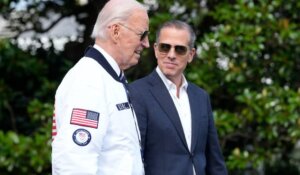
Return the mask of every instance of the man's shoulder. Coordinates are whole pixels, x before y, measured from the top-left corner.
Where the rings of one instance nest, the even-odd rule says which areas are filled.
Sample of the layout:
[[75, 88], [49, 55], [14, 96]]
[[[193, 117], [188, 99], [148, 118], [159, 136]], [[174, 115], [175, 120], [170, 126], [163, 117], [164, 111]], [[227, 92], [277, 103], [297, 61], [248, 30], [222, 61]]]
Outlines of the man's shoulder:
[[197, 85], [189, 81], [188, 82], [188, 90], [189, 88], [196, 92], [201, 94], [208, 95], [208, 92], [204, 89]]
[[149, 82], [154, 81], [152, 80], [153, 78], [153, 72], [149, 74], [134, 81], [128, 84], [131, 86], [134, 86], [149, 85]]
[[144, 76], [146, 77], [143, 77], [133, 81], [134, 82], [129, 83], [129, 86], [132, 87], [137, 87], [146, 86], [148, 83], [147, 84], [148, 80], [148, 76]]

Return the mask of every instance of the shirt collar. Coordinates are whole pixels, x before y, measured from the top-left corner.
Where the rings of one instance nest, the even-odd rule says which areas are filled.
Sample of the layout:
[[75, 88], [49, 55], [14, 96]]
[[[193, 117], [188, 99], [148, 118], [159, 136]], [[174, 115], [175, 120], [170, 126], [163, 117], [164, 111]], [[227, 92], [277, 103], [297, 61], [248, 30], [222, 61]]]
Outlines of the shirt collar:
[[103, 49], [98, 45], [96, 44], [95, 43], [93, 47], [99, 51], [104, 57], [108, 62], [117, 74], [118, 75], [120, 75], [121, 71], [117, 63], [114, 58], [110, 55]]
[[[167, 88], [168, 90], [172, 90], [170, 89], [174, 88], [176, 89], [176, 85], [165, 76], [162, 72], [158, 66], [156, 68], [156, 72], [158, 73], [159, 77], [160, 77]], [[186, 79], [184, 75], [182, 73], [182, 84], [180, 88], [181, 89], [187, 90], [187, 88], [188, 84]]]

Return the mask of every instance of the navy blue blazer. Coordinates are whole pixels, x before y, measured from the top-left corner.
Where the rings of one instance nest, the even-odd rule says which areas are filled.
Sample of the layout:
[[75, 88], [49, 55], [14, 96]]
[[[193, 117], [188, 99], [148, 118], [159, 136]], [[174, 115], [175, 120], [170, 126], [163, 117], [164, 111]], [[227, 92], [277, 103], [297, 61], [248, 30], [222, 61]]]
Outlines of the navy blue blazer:
[[129, 85], [130, 95], [134, 109], [136, 113], [141, 135], [146, 175], [193, 175], [193, 164], [195, 168], [196, 175], [226, 175], [227, 171], [221, 150], [219, 144], [217, 132], [214, 124], [209, 96], [204, 90], [189, 82], [187, 90], [191, 109], [192, 125], [192, 131], [191, 152], [188, 148], [183, 130], [177, 110], [168, 91], [163, 82], [155, 70], [151, 74], [141, 79], [135, 81]]

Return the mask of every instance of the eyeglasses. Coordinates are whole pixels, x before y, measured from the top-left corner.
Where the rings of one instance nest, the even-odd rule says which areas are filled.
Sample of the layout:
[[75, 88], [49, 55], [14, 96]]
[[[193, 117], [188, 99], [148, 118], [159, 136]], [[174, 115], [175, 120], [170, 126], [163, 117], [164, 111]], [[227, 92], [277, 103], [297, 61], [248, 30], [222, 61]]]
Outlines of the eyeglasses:
[[148, 30], [147, 32], [147, 30], [141, 33], [138, 33], [133, 29], [121, 23], [119, 23], [120, 25], [133, 32], [138, 35], [140, 35], [140, 41], [142, 41], [148, 36], [149, 32]]
[[[159, 43], [158, 46], [158, 50], [162, 53], [166, 53], [164, 54], [168, 53], [173, 46], [169, 44], [165, 43]], [[186, 54], [188, 50], [188, 47], [186, 46], [180, 45], [176, 45], [174, 46], [175, 50], [175, 53], [179, 55], [183, 55], [182, 56]]]

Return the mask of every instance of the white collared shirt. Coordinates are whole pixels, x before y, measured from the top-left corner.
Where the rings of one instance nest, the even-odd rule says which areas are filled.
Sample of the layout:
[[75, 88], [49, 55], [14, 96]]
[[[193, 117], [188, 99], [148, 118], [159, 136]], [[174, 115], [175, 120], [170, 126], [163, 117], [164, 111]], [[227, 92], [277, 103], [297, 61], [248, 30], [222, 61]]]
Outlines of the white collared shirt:
[[184, 133], [189, 150], [191, 150], [191, 124], [191, 116], [190, 105], [188, 96], [187, 91], [188, 84], [183, 74], [182, 77], [182, 84], [179, 90], [179, 97], [176, 96], [177, 92], [176, 85], [168, 79], [167, 78], [161, 71], [157, 66], [156, 70], [158, 74], [162, 80], [170, 94], [174, 103], [180, 118], [181, 124], [183, 128]]
[[114, 58], [110, 55], [103, 49], [98, 45], [97, 46], [95, 43], [93, 47], [99, 51], [104, 57], [108, 62], [110, 65], [114, 70], [117, 74], [118, 75], [120, 75], [121, 71], [117, 63]]

